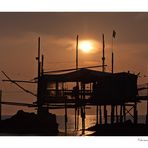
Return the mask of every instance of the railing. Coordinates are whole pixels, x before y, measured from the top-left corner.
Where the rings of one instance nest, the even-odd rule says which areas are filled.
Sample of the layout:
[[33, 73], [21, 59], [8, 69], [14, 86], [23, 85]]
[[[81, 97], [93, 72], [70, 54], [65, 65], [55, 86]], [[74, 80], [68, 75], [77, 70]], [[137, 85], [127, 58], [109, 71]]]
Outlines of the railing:
[[138, 88], [138, 95], [141, 96], [148, 96], [148, 83], [143, 83], [145, 84], [141, 84], [137, 86]]

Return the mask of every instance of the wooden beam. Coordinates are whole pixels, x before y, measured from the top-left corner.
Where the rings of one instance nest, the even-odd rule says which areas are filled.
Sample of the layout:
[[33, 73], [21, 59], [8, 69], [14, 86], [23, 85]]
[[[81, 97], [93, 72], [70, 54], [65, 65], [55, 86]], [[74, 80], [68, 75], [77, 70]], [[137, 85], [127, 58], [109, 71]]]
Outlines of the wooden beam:
[[[1, 122], [2, 113], [1, 102], [0, 105], [0, 120]], [[0, 90], [0, 103], [2, 100], [2, 90]]]
[[[57, 73], [69, 71], [73, 71], [77, 69], [75, 68], [70, 68], [72, 69], [67, 69], [59, 70], [49, 71], [45, 71], [44, 74], [53, 73]], [[103, 65], [97, 65], [93, 66], [90, 66], [78, 68], [78, 70], [86, 68], [86, 69], [89, 68], [93, 68], [102, 67]], [[108, 66], [106, 65], [104, 65], [104, 66]]]
[[1, 81], [8, 82], [12, 82], [15, 83], [13, 82], [18, 83], [36, 83], [38, 82], [34, 82], [25, 80], [3, 80]]

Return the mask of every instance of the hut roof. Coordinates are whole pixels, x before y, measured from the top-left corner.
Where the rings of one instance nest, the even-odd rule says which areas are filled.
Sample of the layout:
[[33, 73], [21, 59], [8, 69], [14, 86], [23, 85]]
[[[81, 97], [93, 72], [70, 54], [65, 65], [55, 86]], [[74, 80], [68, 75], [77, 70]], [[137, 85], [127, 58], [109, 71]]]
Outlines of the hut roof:
[[129, 73], [123, 72], [117, 73], [111, 74], [113, 73], [99, 71], [87, 69], [86, 68], [82, 68], [82, 69], [72, 71], [72, 72], [65, 73], [59, 74], [47, 74], [43, 75], [44, 80], [50, 82], [77, 82], [75, 81], [83, 82], [87, 83], [97, 81], [104, 79], [113, 77], [117, 79], [122, 77], [126, 78], [124, 77], [132, 77], [130, 76], [137, 78], [137, 75]]
[[55, 82], [55, 81], [59, 82], [73, 82], [78, 81], [87, 83], [89, 82], [98, 81], [98, 80], [103, 78], [112, 76], [112, 73], [98, 71], [87, 69], [83, 69], [85, 68], [81, 69], [70, 72], [62, 74], [47, 74], [43, 76], [45, 79], [47, 81], [52, 82], [50, 81]]

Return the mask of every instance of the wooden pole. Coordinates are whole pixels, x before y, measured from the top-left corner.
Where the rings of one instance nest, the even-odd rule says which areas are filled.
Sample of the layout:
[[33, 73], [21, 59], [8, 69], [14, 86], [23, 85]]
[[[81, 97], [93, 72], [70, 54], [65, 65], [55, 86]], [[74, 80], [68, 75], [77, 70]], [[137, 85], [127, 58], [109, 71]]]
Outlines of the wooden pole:
[[76, 43], [76, 70], [78, 70], [78, 42], [79, 36], [77, 34]]
[[103, 45], [103, 49], [102, 62], [102, 71], [105, 72], [105, 47], [104, 34], [102, 35]]
[[[102, 62], [102, 72], [105, 72], [105, 44], [104, 33], [102, 36], [103, 45], [103, 49]], [[104, 119], [106, 125], [107, 123], [107, 112], [106, 105], [104, 105]]]
[[115, 38], [116, 34], [115, 30], [113, 30], [112, 39], [112, 50], [111, 48], [112, 52], [112, 63], [111, 61], [112, 65], [112, 73], [114, 73], [114, 58], [113, 45], [113, 39]]
[[82, 136], [85, 132], [85, 105], [81, 107], [81, 111], [82, 121]]
[[100, 112], [99, 110], [100, 114], [100, 126], [102, 123], [102, 113], [101, 104], [100, 106]]
[[118, 105], [116, 105], [116, 121], [118, 124]]
[[104, 105], [104, 123], [107, 124], [107, 112], [106, 105]]
[[[75, 130], [78, 129], [78, 126], [79, 122], [78, 124], [79, 120], [79, 108], [77, 106], [78, 99], [76, 96], [75, 100], [76, 98], [75, 105]], [[76, 70], [78, 70], [78, 40], [79, 36], [77, 34], [76, 41]], [[78, 81], [77, 80], [76, 85], [78, 89], [79, 85]], [[78, 118], [77, 115], [77, 111], [78, 113]]]
[[123, 115], [122, 114], [123, 110], [123, 106], [121, 104], [120, 107], [120, 123], [124, 122], [123, 121]]
[[96, 123], [98, 126], [98, 104], [96, 107]]
[[114, 53], [112, 51], [112, 73], [114, 73]]
[[75, 104], [75, 131], [77, 128], [77, 120], [76, 115], [77, 111], [76, 106]]
[[135, 102], [134, 107], [134, 124], [137, 124], [137, 114], [138, 116], [137, 107], [137, 102]]
[[40, 36], [38, 39], [38, 57], [36, 58], [38, 61], [38, 77], [37, 90], [37, 107], [38, 105], [37, 114], [39, 115], [41, 110], [41, 106], [40, 93], [40, 65], [41, 67], [40, 62]]
[[115, 123], [114, 122], [114, 105], [111, 105], [111, 124]]
[[38, 77], [40, 77], [40, 36], [38, 39], [38, 58], [37, 56], [38, 64]]
[[[77, 107], [77, 131], [79, 128], [79, 115], [80, 113], [79, 108], [79, 104]], [[78, 100], [77, 102], [79, 103]]]
[[83, 83], [81, 83], [81, 88], [82, 92], [81, 95], [82, 93], [81, 98], [83, 100], [82, 104], [83, 103], [82, 105], [81, 103], [81, 111], [82, 125], [82, 136], [85, 132], [85, 102], [84, 104], [85, 97], [85, 84]]
[[123, 105], [123, 111], [124, 123], [126, 120], [126, 108], [124, 103]]
[[2, 115], [2, 110], [1, 106], [2, 98], [2, 90], [0, 90], [0, 122], [2, 118], [1, 119]]
[[[111, 106], [111, 111], [112, 109], [111, 114], [111, 124], [115, 123], [114, 122], [114, 106]], [[114, 73], [114, 69], [113, 68], [114, 64], [114, 60], [113, 49], [113, 38], [112, 41], [112, 75]]]
[[42, 60], [41, 64], [42, 62], [41, 71], [41, 75], [43, 75], [44, 71], [44, 55], [42, 55]]
[[148, 124], [148, 82], [147, 84], [147, 109], [146, 120], [146, 124]]
[[65, 135], [67, 135], [67, 120], [68, 122], [67, 113], [67, 98], [65, 96]]

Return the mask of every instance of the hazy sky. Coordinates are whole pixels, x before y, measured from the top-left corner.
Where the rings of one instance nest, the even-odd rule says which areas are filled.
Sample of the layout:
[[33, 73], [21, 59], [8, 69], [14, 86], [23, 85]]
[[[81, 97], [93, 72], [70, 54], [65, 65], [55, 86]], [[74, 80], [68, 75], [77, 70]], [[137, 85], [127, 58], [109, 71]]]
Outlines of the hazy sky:
[[[92, 40], [97, 43], [94, 52], [87, 54], [80, 51], [79, 54], [79, 63], [80, 67], [101, 64], [102, 52], [102, 33], [104, 33], [106, 46], [105, 50], [107, 67], [106, 71], [111, 71], [111, 48], [112, 34], [113, 28], [116, 32], [116, 37], [114, 41], [115, 67], [115, 72], [128, 71], [135, 73], [141, 73], [141, 76], [148, 75], [148, 61], [147, 57], [148, 53], [148, 13], [100, 13], [102, 12], [94, 13], [50, 13], [0, 13], [0, 70], [4, 71], [13, 79], [21, 79], [30, 80], [37, 76], [37, 63], [35, 59], [37, 55], [37, 38], [41, 36], [41, 47], [45, 57], [45, 70], [53, 70], [57, 69], [70, 68], [75, 66], [75, 45], [76, 35], [79, 34], [79, 40]], [[0, 89], [3, 89], [3, 97], [4, 101], [30, 102], [35, 101], [35, 98], [27, 94], [21, 93], [17, 87], [11, 84], [0, 82]], [[3, 106], [3, 113], [7, 112], [8, 113], [16, 111], [14, 107]], [[140, 77], [138, 81], [142, 83], [147, 81], [147, 78]], [[25, 85], [25, 87], [35, 91], [35, 87]], [[6, 78], [0, 73], [0, 79]]]

